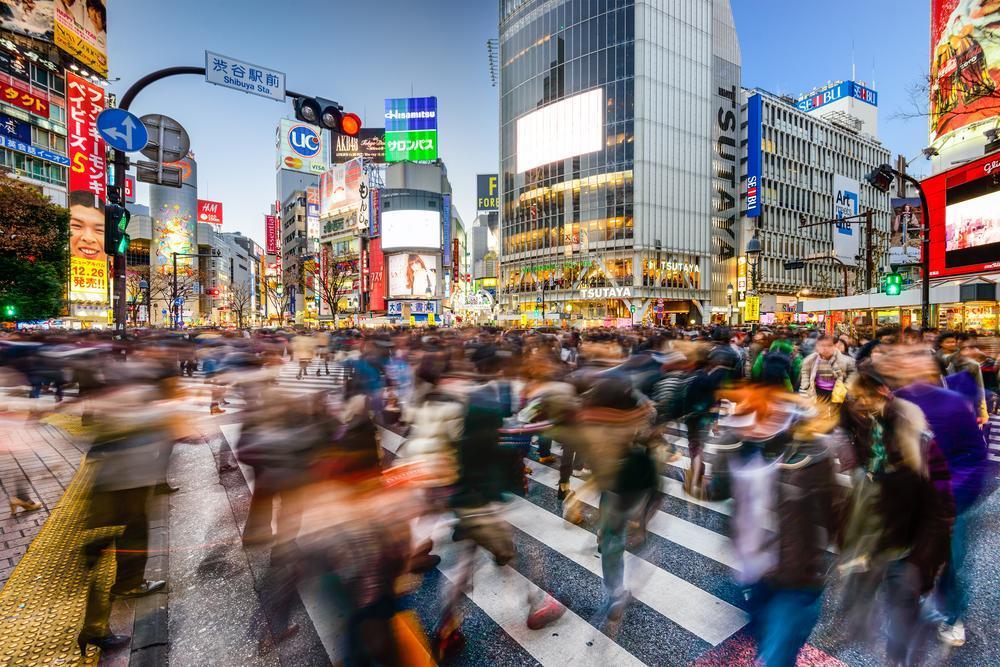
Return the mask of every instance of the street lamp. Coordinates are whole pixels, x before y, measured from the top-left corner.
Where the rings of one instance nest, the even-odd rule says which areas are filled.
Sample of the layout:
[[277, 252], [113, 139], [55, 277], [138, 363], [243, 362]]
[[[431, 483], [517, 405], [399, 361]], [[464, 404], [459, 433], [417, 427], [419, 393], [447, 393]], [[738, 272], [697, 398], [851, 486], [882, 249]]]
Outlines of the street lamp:
[[758, 284], [758, 270], [759, 260], [762, 253], [762, 248], [758, 231], [755, 230], [754, 235], [750, 240], [747, 245], [745, 253], [751, 268], [752, 293], [756, 295]]
[[732, 324], [732, 305], [734, 292], [734, 288], [731, 282], [727, 284], [726, 288], [727, 302], [727, 324]]

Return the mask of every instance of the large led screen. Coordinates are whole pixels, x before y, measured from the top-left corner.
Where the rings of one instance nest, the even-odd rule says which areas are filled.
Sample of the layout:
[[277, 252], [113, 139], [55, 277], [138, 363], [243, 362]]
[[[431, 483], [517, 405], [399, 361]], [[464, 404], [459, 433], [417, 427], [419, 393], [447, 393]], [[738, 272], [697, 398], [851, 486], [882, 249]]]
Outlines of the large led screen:
[[382, 230], [382, 250], [420, 248], [441, 248], [441, 215], [439, 211], [423, 210], [399, 210], [381, 212]]
[[598, 88], [568, 98], [544, 107], [519, 118], [516, 127], [517, 172], [521, 173], [534, 168], [572, 157], [600, 150], [604, 143], [604, 115], [605, 97], [603, 89]]
[[954, 268], [989, 263], [1000, 260], [1000, 186], [990, 176], [969, 182], [948, 190], [945, 214], [945, 268]]
[[387, 256], [389, 277], [388, 284], [390, 297], [432, 298], [436, 296], [438, 276], [438, 258], [436, 254], [416, 253], [406, 253]]

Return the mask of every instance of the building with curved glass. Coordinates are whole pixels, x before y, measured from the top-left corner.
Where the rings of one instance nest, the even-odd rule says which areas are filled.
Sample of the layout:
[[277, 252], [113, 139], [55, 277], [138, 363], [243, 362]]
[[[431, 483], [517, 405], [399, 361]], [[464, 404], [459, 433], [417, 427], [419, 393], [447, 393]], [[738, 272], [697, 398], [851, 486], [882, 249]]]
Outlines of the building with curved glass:
[[500, 0], [500, 93], [501, 269], [499, 298], [507, 320], [528, 324], [556, 324], [569, 318], [574, 326], [650, 321], [683, 324], [708, 321], [712, 305], [725, 306], [727, 284], [736, 278], [736, 236], [740, 214], [740, 54], [728, 0], [694, 0], [666, 3], [653, 0]]

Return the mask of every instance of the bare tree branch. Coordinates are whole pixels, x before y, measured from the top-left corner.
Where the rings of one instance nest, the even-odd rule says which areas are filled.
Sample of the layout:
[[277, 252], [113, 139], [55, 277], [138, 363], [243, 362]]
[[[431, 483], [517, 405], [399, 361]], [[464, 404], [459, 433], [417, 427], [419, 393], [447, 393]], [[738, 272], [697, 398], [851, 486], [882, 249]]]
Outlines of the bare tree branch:
[[252, 285], [248, 282], [242, 282], [230, 285], [226, 295], [226, 304], [237, 319], [237, 327], [243, 329], [246, 325], [246, 320], [252, 304], [253, 296], [253, 292]]

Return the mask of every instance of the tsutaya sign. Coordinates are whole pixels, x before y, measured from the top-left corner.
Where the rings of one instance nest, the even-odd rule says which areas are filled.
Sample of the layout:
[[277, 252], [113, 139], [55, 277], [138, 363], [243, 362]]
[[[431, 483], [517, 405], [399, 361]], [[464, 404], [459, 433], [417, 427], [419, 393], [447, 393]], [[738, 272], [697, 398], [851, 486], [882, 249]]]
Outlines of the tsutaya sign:
[[582, 289], [583, 298], [589, 299], [612, 298], [632, 298], [632, 288], [627, 286], [625, 287], [608, 287], [586, 288]]

